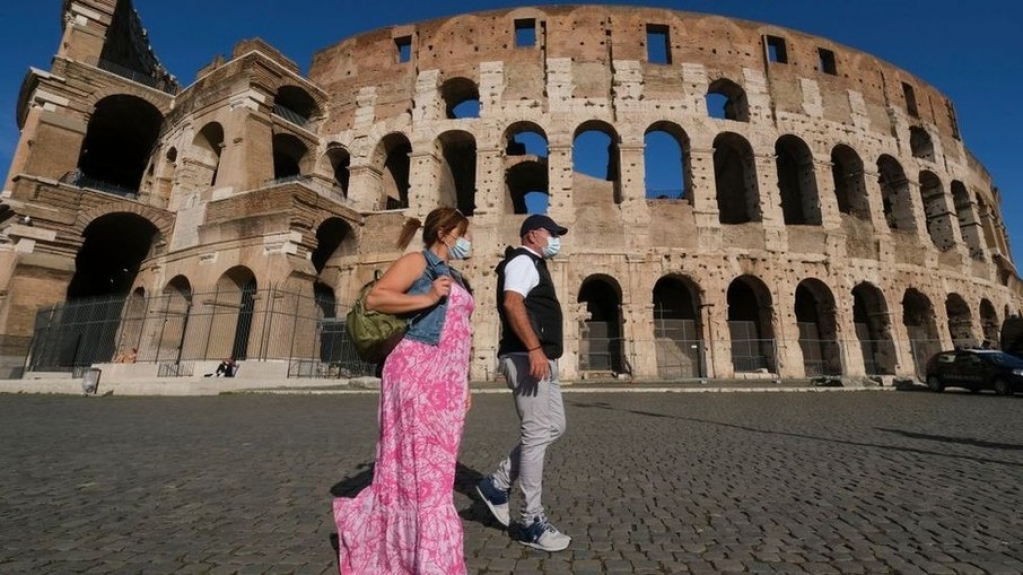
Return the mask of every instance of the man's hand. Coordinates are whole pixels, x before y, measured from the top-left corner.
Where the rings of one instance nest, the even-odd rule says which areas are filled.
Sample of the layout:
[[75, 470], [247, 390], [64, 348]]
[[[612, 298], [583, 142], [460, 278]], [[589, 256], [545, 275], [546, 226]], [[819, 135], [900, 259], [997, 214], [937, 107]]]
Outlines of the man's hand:
[[550, 365], [547, 357], [541, 348], [536, 348], [528, 353], [529, 364], [530, 370], [530, 374], [535, 380], [539, 381], [549, 379], [550, 375]]

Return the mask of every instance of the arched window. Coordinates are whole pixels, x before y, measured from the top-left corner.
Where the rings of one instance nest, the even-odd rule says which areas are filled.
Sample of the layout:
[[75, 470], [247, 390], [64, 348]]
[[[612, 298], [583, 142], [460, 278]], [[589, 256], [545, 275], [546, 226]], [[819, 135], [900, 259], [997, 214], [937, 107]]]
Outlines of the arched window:
[[862, 220], [870, 220], [870, 210], [864, 173], [864, 165], [858, 154], [850, 147], [843, 145], [838, 145], [832, 151], [831, 157], [832, 165], [832, 172], [837, 202], [840, 213], [851, 215]]
[[807, 377], [842, 375], [841, 351], [837, 337], [837, 321], [833, 294], [826, 284], [816, 279], [809, 279], [801, 282], [797, 287], [795, 295], [795, 313], [799, 335], [799, 343], [803, 356], [804, 371]]
[[955, 246], [955, 241], [950, 214], [946, 201], [943, 187], [940, 179], [933, 172], [924, 171], [919, 174], [920, 182], [920, 192], [926, 220], [927, 230], [933, 244], [943, 252]]
[[933, 143], [931, 137], [927, 131], [920, 127], [914, 126], [910, 128], [910, 142], [911, 152], [914, 157], [930, 161], [935, 161], [935, 153]]
[[279, 181], [290, 179], [301, 175], [303, 162], [308, 152], [308, 148], [300, 139], [293, 135], [285, 133], [277, 133], [273, 137], [274, 180]]
[[475, 209], [477, 148], [475, 137], [470, 133], [463, 131], [450, 131], [442, 134], [437, 138], [443, 160], [439, 182], [441, 205], [457, 207], [466, 216], [473, 216]]
[[400, 133], [391, 133], [384, 137], [378, 145], [374, 157], [374, 163], [381, 173], [381, 201], [385, 210], [403, 209], [408, 207], [408, 197], [412, 147], [406, 136]]
[[934, 308], [929, 298], [914, 288], [908, 288], [905, 293], [902, 301], [903, 313], [903, 322], [910, 338], [911, 352], [915, 363], [917, 375], [921, 380], [925, 379], [925, 366], [930, 357], [942, 350], [935, 319]]
[[669, 122], [658, 122], [648, 127], [644, 140], [644, 159], [646, 194], [646, 199], [669, 200], [689, 199], [687, 191], [691, 186], [691, 165], [689, 139], [685, 132], [676, 124]]
[[444, 101], [446, 117], [450, 119], [478, 118], [480, 114], [481, 104], [478, 87], [474, 82], [466, 78], [459, 77], [447, 80], [442, 86], [440, 91]]
[[746, 122], [750, 121], [748, 100], [745, 92], [741, 86], [726, 78], [721, 78], [716, 80], [709, 85], [706, 100], [708, 115], [713, 118]]
[[822, 220], [812, 153], [807, 145], [800, 138], [787, 134], [778, 139], [775, 147], [777, 175], [785, 225], [821, 225]]
[[854, 327], [862, 352], [866, 375], [895, 375], [896, 355], [891, 336], [891, 328], [887, 304], [880, 289], [868, 283], [861, 283], [852, 290], [854, 302], [853, 311]]
[[[608, 192], [615, 204], [620, 204], [622, 200], [620, 180], [620, 163], [617, 132], [607, 123], [595, 120], [584, 123], [577, 128], [573, 140], [573, 168], [578, 184], [574, 190], [576, 199], [585, 203], [589, 200], [595, 200], [599, 203], [598, 197]], [[611, 182], [609, 186], [600, 182]], [[593, 179], [601, 181], [595, 183]]]
[[754, 158], [752, 147], [743, 137], [733, 133], [722, 133], [714, 140], [714, 168], [716, 193], [720, 223], [725, 224], [739, 224], [761, 220], [761, 214]]
[[315, 99], [304, 89], [296, 86], [283, 86], [277, 91], [274, 101], [274, 114], [294, 124], [304, 127], [320, 113]]
[[194, 168], [200, 181], [206, 182], [209, 187], [215, 187], [217, 180], [222, 153], [225, 143], [225, 134], [222, 126], [215, 121], [207, 124], [198, 132], [193, 141]]
[[509, 211], [516, 214], [546, 213], [549, 205], [548, 152], [548, 143], [546, 135], [540, 127], [530, 122], [514, 123], [506, 132], [505, 137], [506, 144], [505, 157], [505, 181], [507, 192]]
[[163, 116], [159, 110], [148, 102], [138, 97], [126, 95], [114, 95], [101, 99], [92, 111], [79, 155], [77, 185], [120, 195], [132, 197], [138, 193], [146, 167], [163, 123]]
[[887, 155], [882, 155], [878, 161], [879, 182], [883, 204], [883, 211], [888, 227], [893, 230], [908, 231], [915, 231], [915, 222], [910, 198], [909, 183], [901, 166], [895, 159]]

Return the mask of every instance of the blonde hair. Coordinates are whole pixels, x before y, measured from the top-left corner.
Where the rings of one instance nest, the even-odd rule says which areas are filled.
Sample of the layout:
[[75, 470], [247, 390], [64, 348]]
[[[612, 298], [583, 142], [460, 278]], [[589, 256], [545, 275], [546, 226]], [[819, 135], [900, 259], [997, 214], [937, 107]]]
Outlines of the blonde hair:
[[409, 218], [403, 226], [397, 244], [398, 248], [404, 250], [409, 244], [419, 229], [423, 228], [423, 244], [428, 247], [437, 242], [442, 234], [455, 229], [460, 233], [464, 233], [468, 227], [469, 223], [468, 219], [456, 208], [443, 207], [432, 210], [427, 216], [424, 223], [416, 218]]

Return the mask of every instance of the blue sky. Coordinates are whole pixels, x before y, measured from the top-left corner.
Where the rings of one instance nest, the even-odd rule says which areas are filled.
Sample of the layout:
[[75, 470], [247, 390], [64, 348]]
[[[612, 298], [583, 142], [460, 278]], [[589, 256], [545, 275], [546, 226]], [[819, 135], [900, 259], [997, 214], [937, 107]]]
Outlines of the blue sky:
[[[863, 0], [840, 2], [813, 0], [699, 0], [668, 2], [662, 0], [624, 1], [617, 2], [716, 14], [775, 24], [828, 38], [887, 60], [935, 86], [954, 101], [964, 142], [992, 174], [1002, 193], [1002, 209], [1018, 267], [1023, 264], [1023, 132], [1023, 108], [1018, 102], [1023, 94], [1023, 4], [1004, 0]], [[459, 13], [528, 4], [554, 5], [566, 2], [511, 2], [503, 0], [449, 1], [289, 0], [134, 0], [160, 61], [186, 85], [200, 68], [219, 54], [229, 54], [236, 41], [259, 35], [307, 70], [314, 52], [351, 35], [379, 27]], [[14, 113], [19, 87], [29, 65], [47, 70], [60, 40], [61, 0], [5, 0], [0, 3], [0, 20], [8, 24], [0, 39], [0, 89], [0, 164], [5, 174], [18, 137]]]

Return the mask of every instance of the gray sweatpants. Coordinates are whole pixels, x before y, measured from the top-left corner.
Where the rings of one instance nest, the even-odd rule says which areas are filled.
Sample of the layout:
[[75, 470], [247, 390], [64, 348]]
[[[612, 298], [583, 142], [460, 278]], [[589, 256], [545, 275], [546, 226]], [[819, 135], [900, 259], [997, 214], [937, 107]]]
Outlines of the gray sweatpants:
[[513, 395], [516, 409], [520, 419], [520, 439], [507, 458], [502, 461], [493, 475], [495, 487], [508, 490], [517, 479], [523, 496], [521, 514], [523, 523], [530, 524], [534, 518], [545, 513], [541, 501], [544, 460], [547, 447], [562, 435], [566, 428], [566, 422], [556, 360], [550, 360], [550, 378], [538, 381], [529, 374], [528, 356], [524, 354], [514, 354], [500, 358], [501, 366]]

